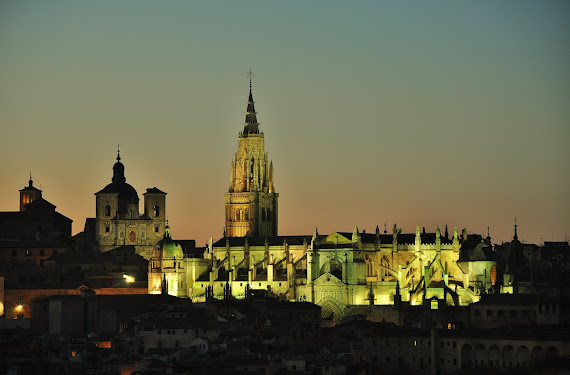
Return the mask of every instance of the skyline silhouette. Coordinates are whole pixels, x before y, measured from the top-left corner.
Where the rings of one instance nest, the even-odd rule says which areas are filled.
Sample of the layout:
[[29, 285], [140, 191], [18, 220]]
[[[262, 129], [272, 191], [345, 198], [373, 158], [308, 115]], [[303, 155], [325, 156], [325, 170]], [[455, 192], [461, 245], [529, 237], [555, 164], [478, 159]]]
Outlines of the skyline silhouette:
[[74, 220], [73, 233], [81, 232], [86, 218], [95, 216], [95, 193], [110, 182], [118, 143], [127, 180], [140, 193], [153, 185], [168, 193], [166, 202], [173, 238], [193, 238], [202, 246], [209, 236], [221, 237], [224, 224], [224, 193], [228, 191], [230, 167], [246, 108], [248, 81], [245, 72], [251, 68], [257, 117], [275, 168], [275, 190], [280, 194], [279, 234], [311, 234], [316, 225], [321, 233], [352, 231], [355, 225], [370, 232], [395, 223], [409, 233], [418, 225], [434, 232], [436, 225], [463, 228], [486, 235], [488, 226], [494, 242], [511, 241], [515, 216], [519, 227], [519, 238], [529, 243], [567, 239], [570, 225], [569, 111], [570, 81], [568, 77], [570, 29], [566, 19], [570, 6], [565, 2], [500, 4], [411, 3], [407, 4], [281, 4], [277, 3], [223, 4], [104, 2], [82, 4], [60, 1], [45, 3], [6, 2], [0, 5], [0, 163], [0, 211], [18, 210], [18, 190], [26, 186], [31, 170], [35, 184], [58, 211]]

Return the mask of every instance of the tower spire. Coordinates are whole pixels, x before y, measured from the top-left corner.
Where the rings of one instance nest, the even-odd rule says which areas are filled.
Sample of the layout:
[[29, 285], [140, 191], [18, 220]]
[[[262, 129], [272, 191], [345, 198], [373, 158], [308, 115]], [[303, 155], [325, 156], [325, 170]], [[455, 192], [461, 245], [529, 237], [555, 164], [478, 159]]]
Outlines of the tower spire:
[[516, 241], [518, 240], [517, 229], [517, 220], [515, 216], [514, 234], [514, 238], [512, 238]]
[[256, 114], [252, 92], [252, 77], [255, 75], [251, 69], [246, 74], [249, 78], [249, 96], [247, 104], [246, 114], [243, 133], [244, 135], [251, 134], [258, 134], [259, 132], [258, 128], [259, 124], [257, 120]]

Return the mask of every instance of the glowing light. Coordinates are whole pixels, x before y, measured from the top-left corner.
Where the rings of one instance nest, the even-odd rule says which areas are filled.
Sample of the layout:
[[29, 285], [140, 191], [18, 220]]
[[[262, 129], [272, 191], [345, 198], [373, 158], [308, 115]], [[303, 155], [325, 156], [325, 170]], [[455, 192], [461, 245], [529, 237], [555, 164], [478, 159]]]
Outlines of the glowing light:
[[131, 276], [124, 274], [123, 273], [123, 277], [127, 283], [130, 283], [135, 282], [135, 278]]
[[21, 311], [23, 309], [23, 305], [17, 305], [15, 309], [19, 311]]

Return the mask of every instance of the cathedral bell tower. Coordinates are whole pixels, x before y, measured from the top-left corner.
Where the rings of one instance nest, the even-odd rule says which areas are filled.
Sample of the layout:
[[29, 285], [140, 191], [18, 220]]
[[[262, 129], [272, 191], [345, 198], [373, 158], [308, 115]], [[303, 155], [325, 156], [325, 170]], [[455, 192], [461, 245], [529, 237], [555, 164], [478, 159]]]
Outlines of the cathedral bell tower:
[[275, 191], [274, 184], [273, 165], [264, 149], [264, 134], [260, 132], [253, 100], [251, 80], [252, 75], [251, 70], [248, 75], [250, 79], [249, 96], [244, 126], [238, 137], [238, 149], [231, 164], [230, 181], [229, 189], [225, 196], [225, 237], [242, 237], [247, 235], [258, 236], [277, 236], [278, 230], [278, 195]]

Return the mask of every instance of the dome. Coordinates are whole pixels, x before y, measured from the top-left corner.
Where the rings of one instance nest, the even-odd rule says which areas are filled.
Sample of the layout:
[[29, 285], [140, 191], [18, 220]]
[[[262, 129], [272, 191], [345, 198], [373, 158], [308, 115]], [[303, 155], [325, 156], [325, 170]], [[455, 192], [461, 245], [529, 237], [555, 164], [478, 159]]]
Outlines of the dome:
[[158, 242], [153, 253], [153, 257], [160, 259], [183, 259], [183, 253], [181, 245], [173, 240], [172, 241], [169, 225], [165, 229], [165, 233], [163, 239]]
[[103, 193], [119, 193], [119, 199], [123, 200], [127, 200], [131, 203], [135, 203], [139, 202], [138, 194], [134, 188], [129, 184], [125, 182], [113, 182], [109, 184], [104, 188], [96, 194]]
[[117, 155], [117, 161], [113, 167], [113, 173], [112, 182], [95, 194], [118, 194], [118, 214], [123, 215], [127, 213], [128, 205], [131, 204], [139, 204], [139, 198], [137, 192], [131, 185], [127, 183], [124, 174], [125, 167], [120, 161], [120, 155]]

